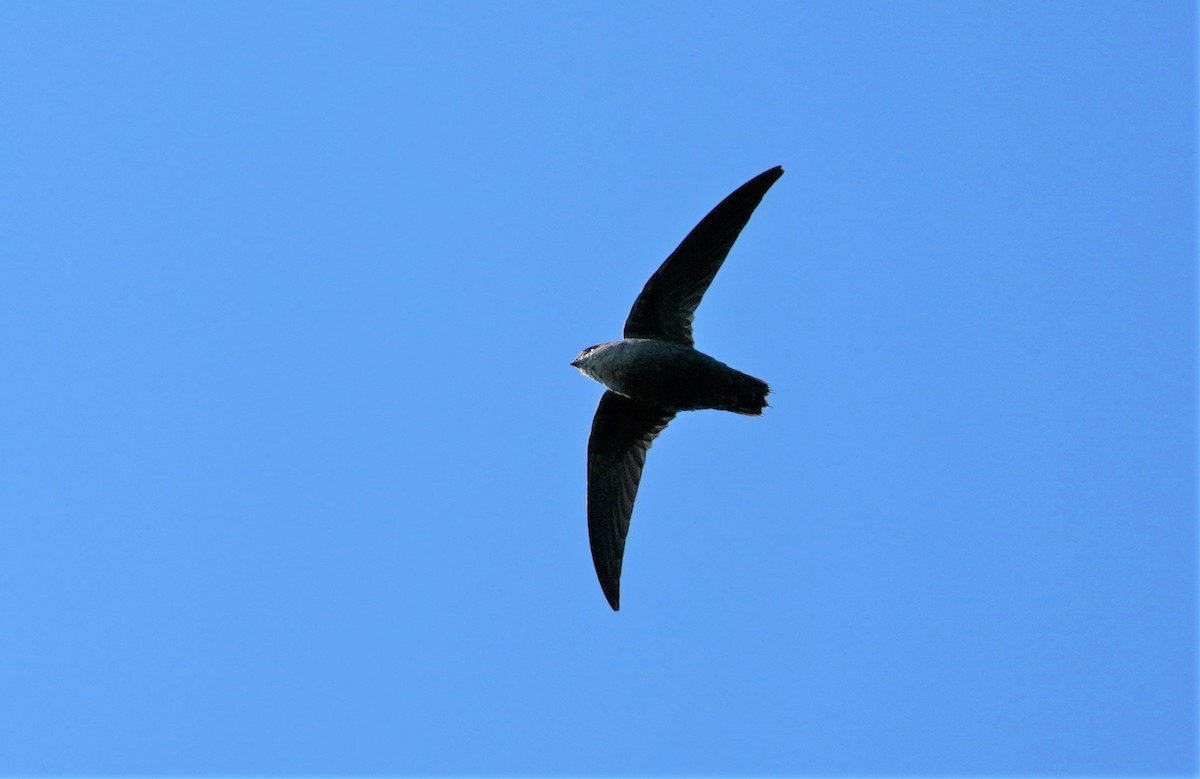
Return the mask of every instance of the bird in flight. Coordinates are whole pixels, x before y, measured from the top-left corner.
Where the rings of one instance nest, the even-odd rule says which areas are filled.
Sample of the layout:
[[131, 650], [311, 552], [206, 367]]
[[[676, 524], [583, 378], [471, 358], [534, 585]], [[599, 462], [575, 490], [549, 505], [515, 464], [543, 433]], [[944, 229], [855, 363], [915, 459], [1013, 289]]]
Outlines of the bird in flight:
[[623, 340], [587, 347], [570, 364], [606, 388], [595, 414], [588, 445], [587, 513], [590, 544], [595, 569], [605, 597], [613, 610], [619, 610], [619, 589], [624, 547], [648, 449], [678, 411], [716, 409], [761, 416], [769, 389], [767, 383], [736, 370], [695, 349], [692, 334], [693, 314], [744, 226], [769, 188], [784, 174], [781, 167], [773, 167], [742, 185], [708, 213], [648, 280], [625, 322]]

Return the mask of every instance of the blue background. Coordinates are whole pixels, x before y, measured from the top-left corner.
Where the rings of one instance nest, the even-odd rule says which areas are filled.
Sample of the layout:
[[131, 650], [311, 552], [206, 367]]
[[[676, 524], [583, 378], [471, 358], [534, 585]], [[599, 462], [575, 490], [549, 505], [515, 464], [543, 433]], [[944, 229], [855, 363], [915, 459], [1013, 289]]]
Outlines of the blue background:
[[[0, 6], [0, 772], [12, 774], [1184, 774], [1196, 771], [1196, 13], [1189, 3], [835, 3], [728, 4], [10, 3]], [[615, 338], [643, 282], [703, 214], [743, 181], [777, 163], [788, 171], [762, 203], [697, 314], [697, 346], [773, 385], [772, 407], [762, 419], [709, 412], [682, 415], [651, 451], [626, 555], [622, 612], [611, 613], [594, 578], [585, 529], [584, 449], [600, 388], [567, 365], [581, 347]]]

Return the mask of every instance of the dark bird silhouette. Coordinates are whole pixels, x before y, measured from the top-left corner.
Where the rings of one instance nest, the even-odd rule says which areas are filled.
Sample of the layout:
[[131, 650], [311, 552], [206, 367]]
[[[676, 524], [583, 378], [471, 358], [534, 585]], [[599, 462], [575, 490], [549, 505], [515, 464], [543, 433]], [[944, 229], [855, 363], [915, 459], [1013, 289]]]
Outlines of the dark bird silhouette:
[[603, 591], [612, 609], [619, 610], [619, 588], [625, 542], [646, 456], [655, 438], [680, 410], [716, 409], [761, 416], [769, 389], [766, 383], [734, 369], [695, 349], [692, 336], [693, 314], [737, 238], [768, 189], [784, 174], [777, 166], [753, 178], [728, 196], [700, 221], [646, 283], [626, 320], [623, 340], [585, 348], [571, 365], [606, 387], [595, 415], [588, 446], [588, 529], [593, 561]]

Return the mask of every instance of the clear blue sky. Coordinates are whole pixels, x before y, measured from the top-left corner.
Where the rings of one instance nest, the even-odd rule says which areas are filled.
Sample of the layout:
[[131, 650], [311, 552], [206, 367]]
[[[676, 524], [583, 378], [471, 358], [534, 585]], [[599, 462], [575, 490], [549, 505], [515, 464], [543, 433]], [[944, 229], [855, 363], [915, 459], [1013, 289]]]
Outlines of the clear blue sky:
[[[1196, 14], [1190, 3], [831, 3], [727, 4], [5, 3], [0, 9], [0, 774], [1170, 775], [1196, 771]], [[600, 388], [567, 365], [583, 346], [615, 339], [643, 282], [709, 208], [745, 180], [777, 163], [787, 170], [750, 222], [696, 316], [697, 346], [773, 385], [772, 406], [762, 419], [710, 412], [681, 415], [651, 451], [626, 555], [621, 613], [609, 611], [591, 568], [585, 521], [585, 445]]]

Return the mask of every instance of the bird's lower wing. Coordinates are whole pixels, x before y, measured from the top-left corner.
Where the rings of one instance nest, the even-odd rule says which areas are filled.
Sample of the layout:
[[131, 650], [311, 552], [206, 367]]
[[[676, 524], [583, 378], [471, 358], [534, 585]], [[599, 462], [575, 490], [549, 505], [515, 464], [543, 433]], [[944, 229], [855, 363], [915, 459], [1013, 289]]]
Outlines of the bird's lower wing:
[[653, 441], [674, 416], [673, 412], [640, 404], [607, 390], [602, 397], [595, 415], [588, 446], [588, 485], [587, 504], [590, 545], [597, 575], [606, 598], [614, 610], [619, 610], [619, 585], [625, 542], [647, 452]]

